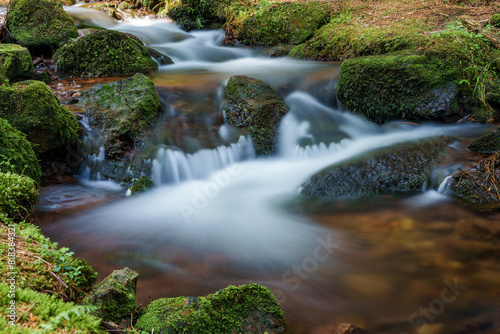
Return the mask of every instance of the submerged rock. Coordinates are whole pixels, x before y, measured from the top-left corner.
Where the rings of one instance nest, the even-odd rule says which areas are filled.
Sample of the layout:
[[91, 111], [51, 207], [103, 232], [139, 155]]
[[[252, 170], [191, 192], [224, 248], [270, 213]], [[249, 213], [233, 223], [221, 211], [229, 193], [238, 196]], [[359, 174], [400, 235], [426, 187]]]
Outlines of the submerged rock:
[[461, 200], [464, 204], [479, 211], [488, 211], [500, 209], [500, 152], [496, 153], [475, 163], [472, 163], [453, 175], [455, 182], [453, 189], [455, 196]]
[[123, 319], [130, 320], [130, 314], [137, 310], [136, 298], [137, 282], [139, 274], [127, 267], [120, 270], [116, 270], [95, 286], [83, 303], [89, 303], [98, 307], [97, 315], [105, 321], [111, 321], [119, 323]]
[[152, 126], [158, 120], [161, 106], [160, 98], [154, 88], [153, 82], [143, 74], [136, 74], [130, 78], [106, 84], [99, 84], [82, 93], [80, 103], [88, 114], [90, 124], [98, 129], [105, 139], [106, 157], [111, 158], [121, 158], [126, 151], [131, 151], [139, 147], [144, 133], [150, 130]]
[[222, 108], [228, 124], [247, 129], [251, 136], [255, 146], [256, 155], [270, 155], [274, 153], [276, 149], [277, 132], [281, 118], [286, 114], [287, 110], [284, 99], [277, 93], [275, 89], [262, 81], [244, 76], [232, 76], [228, 81], [226, 90], [227, 98], [224, 102]]
[[451, 140], [446, 138], [424, 140], [414, 143], [401, 145], [388, 149], [384, 152], [378, 153], [359, 161], [350, 162], [337, 166], [333, 166], [315, 175], [303, 185], [301, 194], [308, 199], [336, 199], [340, 200], [351, 199], [389, 194], [420, 192], [427, 183], [429, 185], [432, 169], [439, 161]]
[[61, 47], [65, 44], [72, 38], [76, 38], [78, 35], [76, 26], [73, 20], [64, 10], [60, 2], [56, 0], [39, 0], [35, 1], [29, 0], [11, 0], [7, 20], [9, 30], [13, 38], [20, 44], [28, 48], [35, 53], [41, 53]]
[[0, 172], [13, 172], [18, 174], [27, 176], [34, 180], [36, 184], [40, 185], [42, 173], [35, 153], [30, 143], [26, 140], [25, 135], [18, 130], [14, 128], [5, 120], [0, 118]]
[[459, 74], [458, 67], [447, 66], [436, 63], [426, 56], [397, 54], [374, 56], [348, 59], [342, 63], [340, 71], [337, 89], [337, 95], [342, 104], [343, 109], [363, 116], [376, 123], [381, 124], [394, 120], [407, 120], [411, 121], [430, 120], [456, 120], [460, 117], [458, 99], [458, 84]]
[[145, 312], [137, 321], [135, 328], [149, 332], [162, 333], [218, 333], [222, 334], [239, 333], [264, 333], [273, 334], [284, 333], [286, 329], [285, 319], [279, 305], [272, 294], [266, 287], [256, 284], [249, 284], [237, 287], [230, 286], [206, 297], [189, 297], [163, 298], [151, 302]]
[[151, 57], [147, 49], [140, 43], [123, 33], [111, 30], [102, 30], [81, 37], [72, 41], [65, 46], [57, 50], [54, 54], [53, 60], [56, 65], [58, 74], [62, 76], [96, 77], [125, 75], [129, 75], [137, 73], [148, 73], [158, 69], [158, 65]]
[[40, 81], [28, 80], [9, 86], [0, 86], [0, 116], [6, 119], [14, 127], [27, 135], [27, 139], [34, 144], [34, 151], [39, 155], [51, 150], [59, 149], [71, 144], [78, 142], [78, 124], [75, 118], [67, 108], [60, 105], [59, 99], [54, 95], [46, 84]]
[[17, 80], [31, 78], [34, 74], [33, 65], [29, 51], [25, 48], [16, 44], [8, 44], [4, 43], [0, 45], [0, 84], [12, 82]]

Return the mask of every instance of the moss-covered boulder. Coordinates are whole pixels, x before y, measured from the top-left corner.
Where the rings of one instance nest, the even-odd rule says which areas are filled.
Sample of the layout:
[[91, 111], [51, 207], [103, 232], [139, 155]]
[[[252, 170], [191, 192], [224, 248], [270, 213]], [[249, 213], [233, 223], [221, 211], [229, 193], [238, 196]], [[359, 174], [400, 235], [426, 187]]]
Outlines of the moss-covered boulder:
[[233, 286], [228, 287], [208, 296], [195, 298], [191, 297], [163, 298], [151, 302], [146, 311], [137, 321], [135, 328], [149, 332], [162, 333], [205, 333], [209, 334], [216, 333], [224, 334], [237, 333], [267, 333], [271, 334], [284, 333], [286, 329], [285, 321], [280, 307], [275, 298], [267, 288], [256, 284], [249, 284], [237, 287]]
[[150, 178], [146, 176], [143, 176], [137, 180], [129, 189], [131, 195], [136, 195], [142, 193], [143, 193], [154, 187], [154, 183]]
[[64, 10], [60, 2], [56, 0], [39, 0], [35, 1], [29, 0], [11, 0], [10, 7], [7, 20], [8, 24], [8, 28], [14, 39], [20, 44], [28, 48], [36, 54], [42, 52], [55, 49], [64, 45], [71, 39], [78, 36], [77, 28], [73, 20]]
[[477, 162], [468, 164], [465, 168], [453, 174], [453, 177], [455, 182], [452, 188], [456, 197], [465, 205], [479, 211], [491, 211], [500, 209], [500, 153], [497, 152], [489, 157], [481, 159]]
[[346, 200], [390, 194], [406, 194], [420, 192], [431, 180], [431, 174], [432, 170], [444, 155], [445, 149], [450, 142], [450, 138], [439, 138], [437, 139], [429, 139], [416, 143], [400, 145], [375, 154], [357, 161], [349, 162], [341, 165], [330, 167], [313, 176], [303, 185], [302, 194], [306, 199], [337, 200]]
[[342, 104], [343, 109], [364, 116], [370, 120], [380, 124], [393, 120], [406, 120], [417, 121], [435, 119], [439, 120], [455, 118], [459, 116], [458, 96], [458, 85], [459, 73], [458, 68], [434, 62], [430, 57], [414, 55], [395, 54], [384, 56], [375, 56], [349, 59], [342, 63], [340, 71], [337, 89], [337, 95]]
[[34, 71], [30, 53], [26, 48], [16, 44], [0, 44], [0, 84], [7, 83], [19, 80], [30, 78], [34, 75]]
[[313, 36], [314, 32], [324, 24], [328, 22], [332, 9], [331, 3], [324, 1], [276, 2], [260, 1], [253, 11], [248, 11], [247, 15], [238, 17], [228, 22], [225, 27], [227, 34], [239, 42], [248, 45], [269, 46], [276, 45], [280, 43], [297, 45], [304, 42], [308, 39]]
[[119, 323], [123, 319], [130, 320], [130, 314], [137, 310], [136, 299], [137, 282], [139, 274], [127, 267], [120, 270], [116, 270], [95, 286], [88, 296], [83, 302], [91, 304], [98, 307], [97, 315], [105, 321], [111, 321]]
[[18, 222], [23, 220], [32, 213], [38, 201], [38, 196], [37, 185], [31, 178], [8, 172], [6, 173], [0, 171], [0, 218], [5, 216]]
[[129, 75], [137, 73], [148, 73], [158, 69], [158, 65], [151, 57], [147, 49], [137, 41], [123, 33], [111, 30], [102, 30], [79, 38], [72, 41], [55, 52], [53, 59], [57, 69], [57, 73], [62, 76], [95, 77], [125, 75]]
[[26, 135], [14, 128], [5, 120], [0, 118], [0, 172], [11, 172], [30, 177], [32, 179], [39, 185], [40, 185], [42, 173], [38, 160], [30, 142], [26, 139]]
[[500, 151], [500, 129], [496, 129], [496, 130], [489, 133], [478, 138], [473, 141], [468, 145], [468, 149], [473, 152], [483, 153], [490, 154]]
[[34, 151], [39, 155], [53, 149], [59, 149], [67, 145], [72, 144], [78, 141], [77, 130], [78, 132], [78, 124], [75, 118], [67, 108], [60, 105], [59, 99], [54, 95], [46, 84], [40, 81], [28, 80], [9, 86], [0, 86], [0, 117], [5, 118], [14, 127], [27, 135], [27, 139], [34, 144]]
[[99, 84], [82, 93], [81, 104], [88, 114], [91, 125], [99, 130], [104, 137], [105, 141], [106, 157], [115, 158], [123, 156], [124, 152], [132, 150], [140, 146], [141, 139], [145, 132], [151, 129], [152, 125], [158, 120], [161, 106], [160, 98], [154, 88], [153, 82], [144, 75], [138, 73], [131, 77], [123, 80], [106, 84]]
[[252, 137], [257, 155], [269, 155], [274, 153], [276, 149], [277, 132], [281, 118], [285, 115], [288, 110], [283, 99], [274, 88], [262, 81], [244, 76], [232, 76], [227, 83], [226, 92], [227, 98], [224, 102], [222, 108], [226, 118], [226, 123], [242, 128], [247, 129]]

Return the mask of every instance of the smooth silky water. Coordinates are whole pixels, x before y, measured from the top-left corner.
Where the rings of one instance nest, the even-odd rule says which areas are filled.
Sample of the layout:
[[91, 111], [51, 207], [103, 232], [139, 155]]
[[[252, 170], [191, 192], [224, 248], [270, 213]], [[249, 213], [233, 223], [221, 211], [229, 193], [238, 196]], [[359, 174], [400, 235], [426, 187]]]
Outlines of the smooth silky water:
[[[230, 284], [260, 283], [270, 288], [282, 305], [291, 333], [308, 333], [314, 327], [342, 322], [352, 322], [375, 333], [457, 333], [468, 324], [493, 318], [500, 311], [498, 301], [500, 272], [494, 259], [475, 260], [474, 254], [488, 246], [461, 240], [459, 226], [499, 223], [500, 215], [479, 216], [461, 207], [438, 191], [438, 180], [416, 196], [401, 198], [390, 196], [377, 204], [363, 203], [343, 208], [342, 202], [318, 206], [304, 204], [300, 199], [300, 186], [312, 175], [326, 167], [354, 159], [400, 143], [445, 135], [467, 140], [485, 129], [463, 125], [410, 124], [396, 123], [378, 127], [339, 110], [333, 90], [340, 64], [297, 61], [284, 58], [266, 58], [258, 49], [218, 47], [224, 35], [222, 31], [183, 32], [173, 24], [163, 21], [138, 20], [125, 23], [100, 23], [98, 13], [85, 12], [88, 21], [138, 36], [149, 46], [172, 58], [176, 64], [163, 66], [151, 76], [163, 101], [163, 116], [146, 145], [156, 153], [151, 164], [156, 188], [143, 195], [128, 197], [119, 185], [99, 178], [97, 169], [102, 155], [99, 146], [88, 158], [89, 163], [79, 177], [79, 183], [54, 185], [43, 189], [38, 212], [44, 233], [88, 260], [103, 278], [113, 270], [127, 266], [139, 271], [138, 299], [144, 306], [153, 298], [209, 294]], [[278, 154], [271, 158], [256, 158], [251, 141], [225, 122], [220, 110], [224, 84], [231, 75], [245, 75], [260, 79], [272, 85], [285, 97], [290, 111], [281, 122]], [[463, 157], [466, 153], [460, 140], [449, 147], [453, 156]], [[445, 291], [446, 303], [442, 301], [443, 290], [456, 282], [460, 285], [456, 297]], [[71, 7], [72, 16], [81, 14], [78, 8]]]

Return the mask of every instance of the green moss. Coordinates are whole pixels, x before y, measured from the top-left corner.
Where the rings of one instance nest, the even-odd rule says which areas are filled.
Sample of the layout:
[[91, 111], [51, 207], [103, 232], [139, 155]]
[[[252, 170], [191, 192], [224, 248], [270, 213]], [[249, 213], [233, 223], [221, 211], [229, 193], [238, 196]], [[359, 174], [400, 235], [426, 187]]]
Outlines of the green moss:
[[469, 144], [468, 149], [473, 152], [486, 153], [495, 153], [496, 151], [500, 151], [500, 130], [496, 130], [476, 139]]
[[0, 118], [0, 172], [10, 172], [29, 177], [34, 180], [36, 184], [40, 185], [42, 173], [35, 153], [30, 143], [26, 140], [25, 135], [18, 130], [13, 128], [6, 120]]
[[132, 185], [129, 189], [131, 193], [131, 195], [133, 195], [145, 192], [154, 187], [154, 183], [153, 182], [149, 177], [145, 176], [143, 176]]
[[34, 72], [30, 53], [27, 49], [16, 44], [0, 44], [0, 84], [12, 82], [16, 80], [32, 77]]
[[234, 76], [229, 79], [226, 89], [227, 98], [224, 102], [222, 108], [225, 115], [227, 123], [242, 128], [248, 128], [253, 141], [257, 155], [269, 155], [274, 153], [276, 148], [276, 139], [280, 120], [287, 113], [287, 108], [283, 99], [271, 86], [259, 80], [242, 76]]
[[82, 37], [72, 41], [65, 46], [57, 50], [54, 54], [53, 60], [56, 65], [58, 74], [63, 75], [85, 77], [100, 77], [105, 76], [128, 75], [138, 73], [147, 73], [158, 69], [158, 65], [150, 56], [146, 48], [134, 39], [129, 37], [125, 34], [111, 30], [103, 30]]
[[144, 315], [140, 317], [135, 327], [149, 332], [168, 333], [218, 333], [223, 334], [228, 333], [284, 333], [284, 317], [279, 305], [272, 294], [266, 287], [254, 283], [237, 287], [231, 286], [205, 297], [194, 298], [190, 297], [166, 298], [156, 300], [150, 303]]
[[396, 54], [394, 55], [365, 57], [346, 60], [342, 63], [338, 82], [337, 93], [344, 109], [364, 116], [379, 124], [398, 119], [413, 120], [424, 120], [434, 118], [449, 117], [458, 113], [457, 104], [452, 101], [456, 96], [456, 90], [460, 73], [452, 64], [437, 62], [427, 56]]
[[216, 29], [221, 28], [224, 22], [224, 17], [217, 12], [217, 8], [224, 1], [218, 0], [206, 0], [202, 1], [198, 0], [182, 0], [173, 5], [167, 12], [167, 16], [171, 18], [184, 30], [203, 29]]
[[10, 8], [8, 16], [8, 28], [12, 35], [12, 37], [22, 45], [34, 51], [41, 49], [55, 49], [65, 44], [72, 38], [76, 38], [78, 35], [77, 29], [73, 20], [64, 10], [59, 2], [55, 0], [38, 0], [34, 2], [31, 0], [12, 0], [10, 4]]
[[4, 217], [10, 218], [16, 221], [20, 221], [26, 219], [26, 217], [33, 213], [35, 207], [38, 201], [38, 193], [36, 183], [30, 178], [25, 176], [21, 176], [17, 174], [0, 172], [0, 211]]
[[[46, 333], [64, 332], [93, 333], [105, 333], [100, 327], [100, 319], [96, 318], [90, 314], [92, 308], [88, 306], [82, 306], [60, 300], [55, 297], [26, 289], [15, 289], [14, 296], [11, 295], [12, 290], [8, 284], [0, 283], [0, 328], [5, 328], [0, 332], [9, 334]], [[15, 301], [14, 307], [17, 316], [23, 316], [17, 321], [13, 321], [7, 316], [11, 313], [8, 307], [12, 307], [11, 301]], [[23, 311], [29, 309], [29, 314]]]
[[490, 18], [489, 23], [492, 26], [496, 27], [500, 27], [500, 14], [498, 13], [496, 13]]
[[125, 152], [138, 147], [144, 133], [149, 130], [158, 119], [161, 105], [160, 99], [154, 88], [153, 82], [142, 74], [136, 74], [131, 77], [123, 80], [106, 84], [99, 84], [82, 93], [81, 103], [88, 114], [91, 124], [97, 128], [105, 138], [106, 153], [108, 157], [121, 157]]
[[77, 130], [78, 132], [78, 125], [76, 119], [66, 107], [61, 106], [58, 98], [54, 95], [46, 84], [41, 81], [29, 81], [19, 82], [11, 86], [0, 86], [0, 117], [7, 119], [12, 126], [26, 134], [29, 141], [35, 144], [34, 149], [38, 155], [52, 149], [58, 149], [78, 141]]

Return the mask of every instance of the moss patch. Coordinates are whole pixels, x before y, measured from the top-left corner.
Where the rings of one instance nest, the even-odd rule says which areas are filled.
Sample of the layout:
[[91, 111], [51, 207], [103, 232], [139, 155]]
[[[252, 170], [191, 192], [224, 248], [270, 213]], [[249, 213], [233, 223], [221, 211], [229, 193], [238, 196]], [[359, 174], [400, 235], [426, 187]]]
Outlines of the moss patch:
[[500, 151], [500, 131], [498, 129], [490, 133], [480, 137], [473, 141], [468, 145], [468, 149], [473, 152], [486, 153], [491, 154]]
[[78, 132], [78, 125], [76, 119], [66, 107], [61, 106], [58, 98], [54, 95], [46, 84], [41, 81], [30, 81], [19, 82], [11, 86], [0, 86], [0, 117], [7, 119], [12, 126], [26, 134], [29, 141], [36, 145], [34, 147], [35, 152], [39, 155], [49, 150], [62, 148], [78, 141], [77, 130]]
[[285, 115], [288, 110], [282, 97], [278, 94], [274, 88], [259, 80], [242, 76], [234, 76], [229, 79], [226, 89], [227, 98], [224, 102], [222, 108], [225, 115], [227, 123], [242, 128], [247, 128], [249, 131], [255, 146], [256, 153], [259, 155], [269, 155], [274, 153], [276, 149], [277, 132], [281, 118]]
[[145, 192], [154, 187], [154, 183], [153, 182], [149, 177], [145, 176], [142, 177], [138, 179], [129, 189], [131, 193], [131, 195], [134, 195], [139, 194]]
[[155, 300], [148, 307], [145, 314], [140, 317], [135, 327], [141, 330], [163, 333], [243, 333], [285, 333], [284, 317], [279, 305], [269, 290], [261, 285], [253, 284], [238, 286], [231, 286], [205, 297], [194, 298], [190, 297], [166, 298]]
[[33, 66], [30, 53], [27, 49], [16, 44], [0, 44], [0, 84], [5, 83], [13, 82], [16, 80], [31, 78], [34, 74]]
[[153, 82], [142, 74], [137, 74], [129, 78], [107, 84], [99, 84], [82, 93], [81, 103], [88, 114], [92, 126], [97, 127], [105, 139], [106, 156], [110, 158], [121, 157], [127, 151], [133, 150], [140, 145], [140, 141], [144, 133], [149, 130], [158, 119], [161, 105], [160, 99], [154, 88]]
[[128, 75], [138, 73], [147, 73], [158, 69], [158, 65], [150, 56], [148, 51], [145, 47], [135, 40], [122, 33], [111, 30], [103, 30], [79, 38], [69, 43], [65, 46], [57, 50], [54, 54], [53, 60], [56, 65], [58, 74], [62, 75], [84, 77], [100, 77], [105, 76]]
[[61, 3], [55, 0], [39, 0], [35, 1], [29, 0], [12, 0], [10, 4], [10, 9], [7, 20], [8, 24], [8, 28], [12, 35], [12, 37], [22, 45], [37, 53], [41, 50], [50, 49], [55, 49], [64, 45], [72, 38], [76, 38], [78, 35], [77, 29], [73, 20], [63, 9]]
[[29, 215], [33, 213], [35, 207], [38, 202], [38, 192], [36, 183], [30, 178], [25, 176], [21, 176], [17, 174], [0, 172], [0, 213], [3, 214], [3, 220], [6, 217], [12, 219], [17, 222], [26, 219]]

